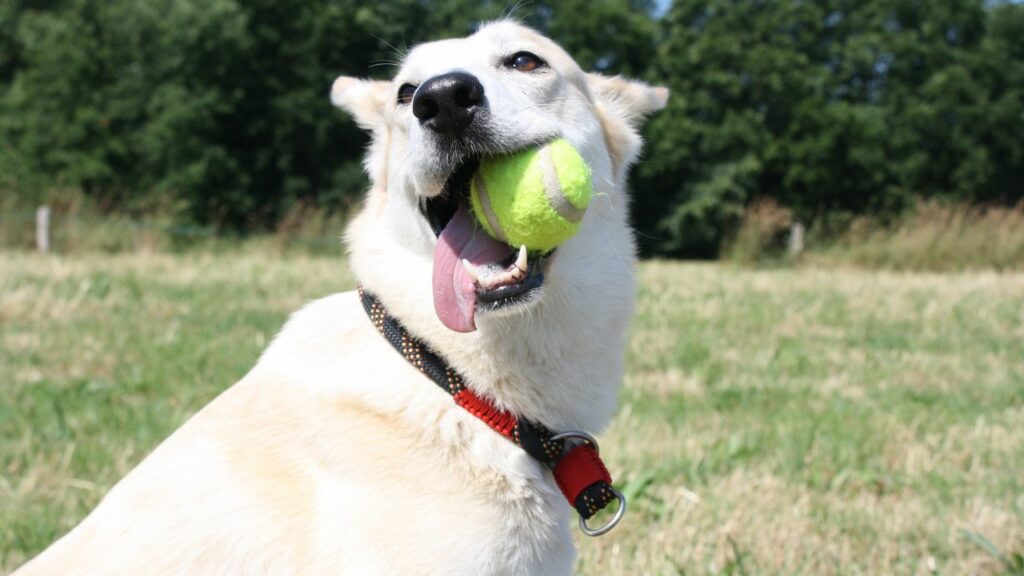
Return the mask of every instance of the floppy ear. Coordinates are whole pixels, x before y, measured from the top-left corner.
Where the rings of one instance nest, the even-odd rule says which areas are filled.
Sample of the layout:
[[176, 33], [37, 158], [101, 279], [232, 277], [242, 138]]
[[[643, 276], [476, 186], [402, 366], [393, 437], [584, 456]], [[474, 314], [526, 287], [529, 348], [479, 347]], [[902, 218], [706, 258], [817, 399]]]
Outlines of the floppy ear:
[[610, 77], [590, 72], [587, 76], [587, 84], [595, 103], [598, 115], [601, 122], [616, 178], [620, 178], [625, 175], [625, 170], [636, 158], [639, 153], [642, 143], [638, 130], [641, 123], [646, 116], [661, 109], [666, 105], [670, 90], [663, 87], [652, 87], [642, 82], [630, 80], [618, 76]]
[[384, 127], [384, 114], [390, 93], [390, 83], [385, 81], [374, 81], [341, 76], [334, 81], [331, 91], [331, 100], [333, 104], [349, 112], [360, 127], [367, 130], [376, 130]]

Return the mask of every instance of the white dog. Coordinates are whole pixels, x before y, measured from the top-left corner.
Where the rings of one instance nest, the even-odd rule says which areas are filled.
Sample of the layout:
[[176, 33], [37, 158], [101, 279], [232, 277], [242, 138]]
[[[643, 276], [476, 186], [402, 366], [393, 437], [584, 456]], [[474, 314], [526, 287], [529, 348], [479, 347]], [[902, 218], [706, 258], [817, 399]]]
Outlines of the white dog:
[[[664, 106], [668, 90], [586, 73], [555, 43], [518, 24], [498, 21], [467, 38], [428, 43], [412, 50], [393, 82], [338, 78], [330, 97], [374, 135], [365, 164], [373, 183], [364, 207], [346, 233], [352, 267], [368, 299], [352, 291], [314, 302], [293, 316], [250, 373], [187, 422], [109, 492], [97, 509], [72, 531], [16, 573], [20, 575], [149, 574], [569, 574], [572, 568], [571, 512], [548, 467], [511, 440], [523, 441], [517, 429], [504, 436], [473, 414], [482, 404], [500, 419], [513, 415], [555, 431], [600, 431], [610, 420], [623, 370], [625, 335], [632, 308], [634, 247], [628, 222], [624, 177], [641, 144], [636, 128], [643, 116]], [[517, 260], [517, 251], [480, 236], [465, 211], [465, 186], [479, 158], [543, 143], [561, 136], [576, 146], [593, 171], [594, 199], [577, 234], [552, 254]], [[462, 380], [477, 405], [466, 408], [421, 372], [418, 354], [430, 349]], [[385, 312], [407, 331], [384, 338]], [[412, 346], [403, 357], [392, 344]]]

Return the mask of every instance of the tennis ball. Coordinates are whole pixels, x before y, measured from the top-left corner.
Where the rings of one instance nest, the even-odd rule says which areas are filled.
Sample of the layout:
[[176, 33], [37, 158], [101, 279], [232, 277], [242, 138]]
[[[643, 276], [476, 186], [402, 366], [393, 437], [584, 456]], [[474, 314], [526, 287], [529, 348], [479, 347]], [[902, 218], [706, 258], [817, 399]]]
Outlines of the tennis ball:
[[563, 243], [575, 234], [592, 197], [592, 185], [590, 169], [577, 150], [563, 138], [542, 146], [524, 150], [514, 154], [483, 159], [471, 182], [470, 191], [472, 211], [483, 228], [491, 237], [515, 247], [524, 245], [531, 251], [547, 252]]

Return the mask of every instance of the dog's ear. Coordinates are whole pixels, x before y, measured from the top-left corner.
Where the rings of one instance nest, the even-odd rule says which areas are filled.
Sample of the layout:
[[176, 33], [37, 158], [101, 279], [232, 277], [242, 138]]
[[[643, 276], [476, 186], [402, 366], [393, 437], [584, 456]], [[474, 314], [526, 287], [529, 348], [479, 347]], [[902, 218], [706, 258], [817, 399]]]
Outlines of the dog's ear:
[[653, 87], [642, 82], [629, 80], [619, 76], [610, 77], [590, 72], [587, 76], [588, 87], [595, 101], [598, 116], [601, 121], [616, 177], [622, 177], [627, 167], [634, 161], [639, 153], [642, 143], [638, 130], [641, 123], [646, 116], [661, 109], [666, 105], [670, 90], [663, 87]]
[[331, 91], [331, 100], [333, 104], [349, 112], [360, 127], [367, 130], [378, 130], [385, 126], [384, 116], [390, 93], [390, 82], [366, 80], [342, 76], [334, 81]]
[[587, 77], [589, 89], [596, 100], [635, 128], [645, 116], [661, 109], [666, 105], [669, 95], [669, 89], [662, 87], [653, 87], [641, 82], [627, 79], [620, 76], [614, 76], [610, 77], [595, 73], [588, 73]]

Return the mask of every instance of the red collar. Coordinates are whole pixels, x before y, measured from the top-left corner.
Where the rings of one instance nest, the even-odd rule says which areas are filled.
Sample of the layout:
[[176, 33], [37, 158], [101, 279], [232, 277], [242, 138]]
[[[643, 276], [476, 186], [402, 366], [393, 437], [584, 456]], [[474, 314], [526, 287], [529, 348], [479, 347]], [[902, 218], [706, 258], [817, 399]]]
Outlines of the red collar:
[[[364, 308], [374, 326], [403, 357], [454, 399], [455, 403], [522, 448], [533, 457], [549, 467], [563, 495], [579, 514], [581, 530], [591, 536], [599, 536], [611, 530], [620, 520], [626, 509], [626, 498], [612, 487], [612, 479], [600, 457], [597, 443], [589, 434], [574, 431], [557, 434], [541, 424], [500, 409], [488, 399], [477, 395], [465, 383], [462, 376], [423, 343], [408, 332], [394, 317], [390, 316], [378, 300], [360, 287], [359, 294]], [[602, 527], [592, 529], [585, 522], [605, 506], [617, 499], [619, 505], [614, 517]]]

